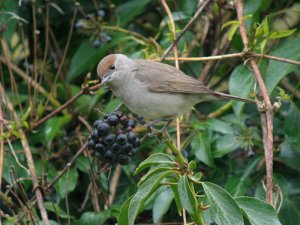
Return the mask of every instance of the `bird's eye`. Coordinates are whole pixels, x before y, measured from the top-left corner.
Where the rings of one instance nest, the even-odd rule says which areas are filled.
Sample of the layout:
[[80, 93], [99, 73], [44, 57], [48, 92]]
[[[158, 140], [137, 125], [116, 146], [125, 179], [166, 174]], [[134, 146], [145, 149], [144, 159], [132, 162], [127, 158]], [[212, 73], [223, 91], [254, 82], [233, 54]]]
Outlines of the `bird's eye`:
[[115, 65], [111, 65], [110, 68], [112, 70], [114, 70], [115, 69]]

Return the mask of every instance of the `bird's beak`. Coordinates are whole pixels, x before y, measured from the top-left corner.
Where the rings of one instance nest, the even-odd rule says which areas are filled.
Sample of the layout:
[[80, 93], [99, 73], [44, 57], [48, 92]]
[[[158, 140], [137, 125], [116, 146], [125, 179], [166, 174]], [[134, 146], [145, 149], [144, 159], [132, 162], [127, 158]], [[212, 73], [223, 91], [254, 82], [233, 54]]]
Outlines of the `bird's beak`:
[[105, 84], [106, 82], [110, 80], [111, 76], [109, 74], [105, 74], [103, 77], [102, 81], [101, 79], [101, 84]]

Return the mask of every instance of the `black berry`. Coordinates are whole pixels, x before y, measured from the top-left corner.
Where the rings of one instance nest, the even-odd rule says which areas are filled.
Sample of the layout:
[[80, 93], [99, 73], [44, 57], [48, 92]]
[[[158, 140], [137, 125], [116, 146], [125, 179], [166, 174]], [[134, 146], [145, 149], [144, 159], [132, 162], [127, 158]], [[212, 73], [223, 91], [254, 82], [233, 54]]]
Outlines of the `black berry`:
[[109, 147], [115, 140], [116, 135], [114, 134], [108, 134], [104, 139], [104, 143], [108, 145]]
[[140, 139], [137, 137], [136, 137], [134, 142], [132, 143], [133, 147], [136, 147], [134, 148], [139, 147], [140, 143]]
[[111, 163], [115, 161], [116, 157], [116, 156], [111, 150], [107, 150], [104, 155], [104, 157], [106, 161]]
[[130, 143], [134, 143], [136, 138], [135, 134], [133, 133], [135, 132], [128, 132], [127, 137], [127, 139]]
[[121, 145], [117, 143], [115, 143], [111, 145], [110, 149], [114, 152], [119, 152], [121, 149]]
[[100, 136], [99, 131], [95, 129], [95, 130], [92, 131], [91, 136], [92, 140], [96, 141], [97, 142]]
[[99, 48], [101, 46], [102, 42], [101, 43], [100, 38], [99, 40], [98, 38], [94, 40], [93, 43], [93, 47], [95, 48]]
[[133, 129], [136, 125], [136, 121], [132, 119], [129, 119], [126, 125], [128, 127], [132, 127]]
[[97, 14], [99, 18], [100, 17], [104, 17], [106, 13], [105, 12], [104, 10], [98, 10]]
[[116, 138], [116, 142], [122, 145], [123, 143], [124, 145], [127, 141], [126, 135], [125, 135], [121, 133], [122, 134], [118, 134], [118, 136]]
[[78, 21], [78, 23], [77, 21], [75, 25], [76, 29], [80, 29], [84, 28], [84, 23], [82, 21]]
[[253, 121], [251, 119], [247, 118], [247, 120], [246, 118], [244, 122], [246, 127], [250, 127], [253, 126]]
[[97, 128], [98, 126], [102, 121], [100, 120], [96, 120], [93, 125], [94, 128]]
[[94, 150], [95, 148], [95, 143], [92, 139], [88, 141], [88, 147], [90, 150]]
[[95, 146], [95, 150], [98, 152], [103, 153], [106, 149], [106, 147], [101, 143], [97, 143]]
[[114, 111], [113, 113], [112, 111], [112, 115], [116, 115], [119, 119], [122, 115], [122, 112], [118, 111]]
[[122, 146], [123, 153], [124, 152], [128, 154], [132, 154], [133, 147], [130, 143], [126, 143], [126, 144]]
[[108, 134], [110, 129], [109, 123], [108, 125], [106, 122], [102, 122], [98, 125], [97, 129], [100, 135], [100, 136], [104, 136]]
[[108, 120], [106, 120], [109, 125], [114, 126], [118, 124], [119, 122], [119, 117], [118, 119], [117, 115], [111, 115], [106, 119]]

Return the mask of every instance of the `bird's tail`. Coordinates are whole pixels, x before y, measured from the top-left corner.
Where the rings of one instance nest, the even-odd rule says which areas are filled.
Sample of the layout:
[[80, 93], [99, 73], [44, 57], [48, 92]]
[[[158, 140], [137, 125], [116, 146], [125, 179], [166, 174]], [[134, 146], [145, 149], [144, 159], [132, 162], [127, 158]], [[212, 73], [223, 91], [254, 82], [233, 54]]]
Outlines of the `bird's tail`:
[[243, 98], [236, 96], [223, 93], [218, 92], [214, 92], [213, 95], [215, 95], [215, 96], [220, 98], [232, 100], [245, 102], [255, 104], [257, 103], [253, 100]]

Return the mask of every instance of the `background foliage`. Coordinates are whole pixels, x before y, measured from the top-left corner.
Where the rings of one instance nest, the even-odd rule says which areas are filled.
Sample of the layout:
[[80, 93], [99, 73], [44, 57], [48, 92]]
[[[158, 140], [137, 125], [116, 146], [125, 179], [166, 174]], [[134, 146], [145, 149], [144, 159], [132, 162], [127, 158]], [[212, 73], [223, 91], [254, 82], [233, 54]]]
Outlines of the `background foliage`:
[[[86, 140], [94, 120], [102, 116], [100, 112], [111, 112], [121, 103], [106, 88], [82, 96], [58, 114], [35, 127], [36, 123], [69, 100], [80, 91], [88, 72], [91, 79], [95, 78], [95, 68], [101, 58], [110, 53], [123, 53], [133, 58], [159, 58], [173, 40], [169, 28], [169, 20], [160, 1], [140, 0], [123, 1], [117, 0], [95, 1], [34, 1], [1, 0], [0, 8], [1, 53], [0, 57], [1, 107], [4, 125], [0, 140], [4, 145], [4, 156], [0, 163], [3, 167], [0, 197], [1, 219], [3, 224], [23, 223], [27, 220], [36, 225], [40, 219], [35, 206], [31, 209], [28, 201], [34, 196], [33, 187], [20, 137], [20, 129], [24, 130], [34, 159], [34, 164], [45, 200], [45, 206], [52, 224], [114, 224], [122, 205], [136, 190], [141, 175], [133, 176], [134, 171], [141, 162], [154, 152], [169, 153], [166, 144], [152, 137], [145, 138], [136, 157], [132, 159], [130, 164], [121, 168], [96, 161], [86, 149], [50, 189], [44, 189], [59, 173], [74, 156]], [[252, 196], [264, 200], [264, 186], [265, 166], [259, 114], [255, 106], [234, 102], [216, 102], [198, 104], [193, 112], [182, 119], [182, 147], [188, 159], [196, 162], [196, 170], [202, 173], [202, 181], [208, 181], [203, 188], [216, 188], [210, 182], [223, 186], [241, 204], [246, 204], [241, 196]], [[281, 224], [300, 224], [300, 184], [299, 167], [300, 157], [299, 66], [273, 60], [259, 59], [259, 65], [273, 102], [276, 96], [281, 96], [284, 104], [274, 118], [274, 199]], [[257, 52], [300, 61], [300, 34], [298, 28], [300, 21], [300, 1], [249, 0], [245, 2], [245, 15], [253, 15], [245, 20], [249, 33], [252, 49]], [[236, 19], [235, 12], [227, 1], [212, 1], [191, 28], [179, 42], [178, 49], [180, 56], [196, 57], [244, 51], [236, 22], [225, 23]], [[249, 66], [238, 57], [220, 61], [198, 62], [182, 62], [179, 67], [188, 74], [202, 80], [214, 89], [244, 97], [253, 97], [254, 80]], [[137, 218], [136, 223], [182, 222], [174, 203], [176, 196], [167, 188], [161, 187], [147, 200]], [[198, 1], [187, 0], [183, 1], [168, 1], [176, 24], [176, 31], [180, 31], [196, 12]], [[206, 224], [213, 222], [209, 210], [204, 213]], [[168, 132], [175, 138], [176, 132], [172, 125]], [[116, 189], [112, 204], [108, 193]], [[227, 110], [216, 114], [220, 108]], [[128, 110], [123, 106], [122, 111]]]

